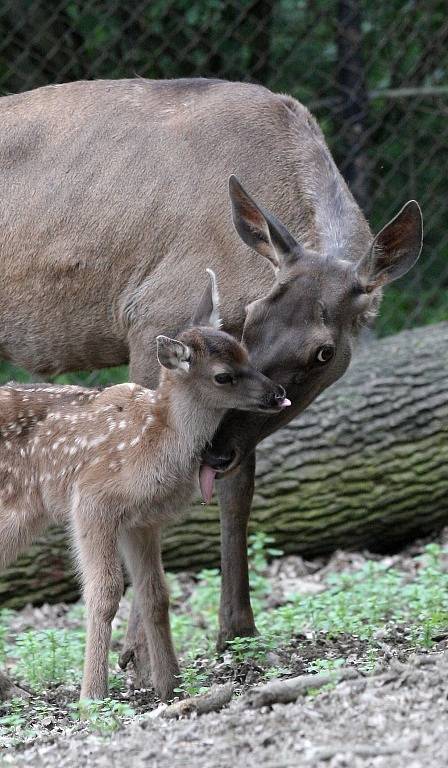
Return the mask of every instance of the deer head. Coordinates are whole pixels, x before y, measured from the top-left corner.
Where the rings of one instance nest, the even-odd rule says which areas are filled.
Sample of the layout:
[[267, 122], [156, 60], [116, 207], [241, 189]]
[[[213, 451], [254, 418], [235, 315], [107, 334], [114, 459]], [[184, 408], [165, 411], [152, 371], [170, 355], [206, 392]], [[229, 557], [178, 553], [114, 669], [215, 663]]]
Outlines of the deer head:
[[[233, 175], [229, 183], [233, 222], [237, 233], [247, 246], [269, 261], [274, 271], [273, 285], [268, 294], [247, 306], [242, 338], [254, 365], [266, 375], [283, 384], [294, 405], [281, 416], [267, 418], [226, 416], [204, 460], [223, 469], [235, 466], [239, 458], [252, 450], [258, 441], [302, 411], [318, 394], [341, 376], [350, 364], [353, 341], [360, 327], [377, 314], [384, 286], [405, 274], [418, 260], [422, 245], [422, 216], [418, 202], [409, 201], [373, 240], [361, 258], [354, 258], [351, 248], [356, 238], [353, 234], [357, 219], [347, 202], [340, 197], [336, 186], [333, 204], [327, 200], [321, 208], [316, 226], [320, 234], [319, 252], [310, 248], [292, 235], [284, 224], [271, 213], [256, 203]], [[361, 241], [366, 240], [364, 228]], [[350, 222], [344, 224], [344, 215]], [[349, 239], [346, 230], [352, 232]]]
[[192, 321], [192, 326], [174, 339], [161, 335], [157, 336], [157, 354], [160, 365], [171, 373], [171, 380], [187, 390], [207, 409], [222, 411], [232, 409], [270, 413], [278, 413], [290, 404], [283, 386], [275, 384], [252, 365], [247, 352], [243, 345], [220, 329], [219, 298], [216, 277], [212, 270], [207, 270], [210, 280], [201, 299]]
[[[169, 373], [171, 385], [188, 394], [188, 400], [201, 404], [201, 414], [207, 411], [209, 422], [211, 419], [210, 411], [219, 416], [210, 433], [210, 439], [221, 417], [227, 409], [261, 412], [265, 414], [277, 414], [291, 405], [283, 387], [276, 384], [253, 367], [244, 346], [220, 329], [219, 298], [215, 274], [208, 269], [210, 280], [192, 320], [192, 327], [181, 334], [177, 340], [161, 335], [157, 337], [157, 352], [160, 365]], [[210, 503], [217, 468], [205, 463], [200, 468], [199, 480], [204, 503]], [[189, 429], [196, 429], [193, 423]]]

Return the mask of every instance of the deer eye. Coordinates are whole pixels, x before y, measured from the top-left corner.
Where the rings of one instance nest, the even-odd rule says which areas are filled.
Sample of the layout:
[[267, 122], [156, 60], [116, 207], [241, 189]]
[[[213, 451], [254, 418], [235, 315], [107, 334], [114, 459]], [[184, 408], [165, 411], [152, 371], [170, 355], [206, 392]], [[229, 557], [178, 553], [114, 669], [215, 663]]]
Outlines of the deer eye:
[[235, 381], [234, 380], [232, 375], [228, 373], [219, 373], [214, 376], [214, 381], [218, 384], [231, 384]]
[[328, 362], [333, 358], [334, 354], [334, 349], [333, 345], [324, 345], [318, 349], [316, 356], [316, 361], [321, 364], [324, 364]]

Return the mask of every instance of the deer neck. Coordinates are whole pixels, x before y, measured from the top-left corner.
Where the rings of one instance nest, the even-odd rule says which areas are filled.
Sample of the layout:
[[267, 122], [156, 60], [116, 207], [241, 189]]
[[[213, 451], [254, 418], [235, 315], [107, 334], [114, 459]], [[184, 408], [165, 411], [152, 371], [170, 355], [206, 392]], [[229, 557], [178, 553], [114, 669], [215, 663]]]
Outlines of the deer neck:
[[173, 376], [163, 376], [157, 391], [157, 400], [159, 407], [159, 416], [165, 424], [167, 438], [175, 447], [175, 453], [181, 452], [185, 458], [189, 457], [199, 459], [202, 452], [206, 445], [213, 437], [225, 411], [220, 408], [213, 409], [205, 405], [194, 388], [186, 387], [182, 380], [178, 380]]

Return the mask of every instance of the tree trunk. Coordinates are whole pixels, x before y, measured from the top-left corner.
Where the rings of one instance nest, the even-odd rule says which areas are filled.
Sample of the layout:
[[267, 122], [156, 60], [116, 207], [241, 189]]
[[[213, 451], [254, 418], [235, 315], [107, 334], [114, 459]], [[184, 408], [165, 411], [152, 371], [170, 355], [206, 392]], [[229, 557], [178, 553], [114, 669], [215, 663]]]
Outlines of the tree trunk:
[[[252, 528], [269, 532], [286, 552], [311, 556], [327, 553], [338, 547], [352, 548], [367, 547], [378, 551], [393, 550], [414, 537], [448, 524], [448, 322], [373, 342], [357, 354], [350, 370], [343, 380], [328, 390], [301, 416], [266, 440], [259, 448], [256, 491], [253, 508]], [[72, 600], [77, 593], [67, 551], [60, 531], [53, 531], [44, 543], [38, 543], [0, 578], [0, 605], [16, 607], [27, 602]], [[176, 569], [218, 565], [219, 560], [219, 536], [218, 511], [215, 505], [205, 508], [196, 503], [189, 518], [166, 532], [164, 561], [167, 568]]]

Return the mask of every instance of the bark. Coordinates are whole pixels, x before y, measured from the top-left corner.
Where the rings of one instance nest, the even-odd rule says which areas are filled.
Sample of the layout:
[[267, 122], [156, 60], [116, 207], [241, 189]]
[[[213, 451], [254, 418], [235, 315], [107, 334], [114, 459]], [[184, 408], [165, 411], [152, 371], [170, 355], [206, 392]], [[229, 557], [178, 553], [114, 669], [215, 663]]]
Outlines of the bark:
[[[356, 356], [345, 378], [322, 395], [300, 417], [265, 441], [259, 448], [256, 489], [251, 527], [272, 534], [277, 544], [287, 552], [312, 556], [328, 553], [336, 548], [370, 548], [377, 551], [392, 551], [413, 538], [439, 528], [448, 522], [448, 322], [430, 327], [409, 331], [370, 344]], [[53, 531], [44, 543], [38, 544], [0, 577], [0, 605], [16, 607], [28, 602], [73, 600], [77, 593], [68, 553], [60, 531]], [[189, 517], [166, 533], [164, 561], [167, 568], [178, 569], [215, 566], [219, 563], [219, 524], [216, 504], [206, 508], [197, 503]]]
[[349, 667], [344, 670], [314, 674], [309, 674], [287, 679], [276, 679], [258, 687], [252, 689], [242, 697], [241, 704], [242, 708], [251, 708], [256, 709], [278, 703], [286, 704], [296, 701], [300, 695], [305, 695], [311, 690], [317, 690], [329, 685], [348, 680], [359, 679], [359, 675], [355, 669]]
[[180, 717], [185, 717], [193, 715], [201, 715], [219, 711], [230, 702], [233, 694], [234, 686], [232, 682], [224, 684], [212, 686], [209, 690], [204, 693], [175, 702], [163, 709], [161, 713], [163, 718], [170, 719], [176, 719]]

